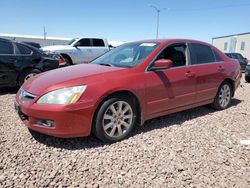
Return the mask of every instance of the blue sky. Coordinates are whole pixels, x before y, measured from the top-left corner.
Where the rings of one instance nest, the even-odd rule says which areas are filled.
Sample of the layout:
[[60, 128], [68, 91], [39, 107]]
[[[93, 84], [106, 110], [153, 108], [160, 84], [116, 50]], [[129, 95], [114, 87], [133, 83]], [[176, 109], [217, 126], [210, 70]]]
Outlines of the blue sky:
[[1, 9], [0, 14], [0, 33], [38, 35], [43, 35], [43, 26], [45, 26], [48, 36], [61, 37], [69, 37], [71, 38], [79, 36], [93, 37], [104, 37], [109, 40], [122, 41], [130, 41], [155, 38], [156, 32], [156, 13], [149, 5], [155, 5], [160, 8], [166, 8], [166, 10], [162, 11], [160, 17], [160, 21], [159, 38], [186, 38], [202, 40], [210, 43], [212, 37], [239, 33], [250, 32], [250, 0], [66, 0], [1, 0], [0, 5]]

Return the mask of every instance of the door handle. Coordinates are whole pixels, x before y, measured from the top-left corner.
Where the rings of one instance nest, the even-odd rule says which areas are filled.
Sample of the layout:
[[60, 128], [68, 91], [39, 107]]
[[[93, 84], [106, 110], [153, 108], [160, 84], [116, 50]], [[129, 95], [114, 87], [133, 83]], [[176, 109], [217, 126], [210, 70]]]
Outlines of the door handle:
[[217, 68], [219, 72], [220, 72], [224, 71], [224, 67], [222, 66], [220, 66]]
[[195, 77], [195, 73], [191, 71], [187, 71], [185, 74], [185, 77], [190, 78], [191, 78]]
[[14, 62], [12, 63], [17, 63], [18, 61], [18, 59], [16, 58], [10, 58], [10, 61]]

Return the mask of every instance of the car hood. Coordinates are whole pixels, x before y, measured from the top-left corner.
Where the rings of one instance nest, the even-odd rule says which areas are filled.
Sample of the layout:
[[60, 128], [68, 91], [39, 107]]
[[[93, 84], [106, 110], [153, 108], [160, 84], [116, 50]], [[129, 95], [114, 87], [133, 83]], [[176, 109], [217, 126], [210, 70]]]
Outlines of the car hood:
[[50, 91], [61, 88], [87, 84], [86, 81], [87, 78], [92, 77], [92, 78], [96, 75], [106, 74], [112, 72], [125, 69], [126, 68], [116, 67], [111, 67], [92, 64], [82, 64], [78, 65], [74, 65], [69, 67], [61, 68], [49, 71], [38, 75], [32, 78], [31, 78], [23, 84], [22, 88], [31, 93], [37, 95], [43, 94]]
[[68, 45], [54, 45], [52, 46], [47, 46], [40, 48], [44, 51], [55, 51], [59, 50], [72, 49], [72, 46]]

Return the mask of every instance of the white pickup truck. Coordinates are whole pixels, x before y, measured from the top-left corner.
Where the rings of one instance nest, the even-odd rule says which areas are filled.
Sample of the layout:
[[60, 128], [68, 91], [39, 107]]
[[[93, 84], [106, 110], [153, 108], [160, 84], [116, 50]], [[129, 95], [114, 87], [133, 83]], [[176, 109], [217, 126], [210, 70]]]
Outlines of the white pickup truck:
[[88, 63], [97, 57], [109, 51], [109, 45], [106, 39], [94, 38], [74, 38], [68, 42], [64, 45], [58, 45], [42, 47], [41, 49], [46, 52], [46, 51], [55, 52], [61, 54], [64, 58], [67, 64], [69, 65], [83, 63]]

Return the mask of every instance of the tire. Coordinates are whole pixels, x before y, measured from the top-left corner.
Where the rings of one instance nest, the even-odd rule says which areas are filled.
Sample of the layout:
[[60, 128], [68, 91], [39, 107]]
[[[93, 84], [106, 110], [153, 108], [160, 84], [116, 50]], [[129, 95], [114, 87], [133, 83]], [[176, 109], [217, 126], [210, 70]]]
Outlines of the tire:
[[246, 76], [245, 77], [245, 81], [249, 83], [250, 83], [250, 77]]
[[220, 86], [218, 90], [215, 98], [213, 103], [210, 105], [215, 109], [219, 110], [223, 110], [225, 109], [230, 105], [231, 99], [233, 95], [233, 91], [232, 86], [229, 82], [223, 82]]
[[19, 77], [18, 83], [20, 84], [18, 85], [21, 85], [30, 78], [40, 73], [41, 73], [41, 71], [36, 69], [31, 70], [33, 69], [29, 70], [27, 70], [22, 73], [21, 74]]
[[64, 66], [68, 66], [72, 65], [72, 63], [70, 59], [68, 59], [70, 58], [64, 55], [62, 55], [66, 63]]
[[104, 142], [111, 143], [119, 141], [128, 137], [131, 132], [135, 126], [137, 117], [137, 113], [136, 108], [132, 101], [129, 97], [122, 95], [116, 95], [109, 98], [103, 102], [99, 109], [98, 109], [94, 119], [92, 130], [93, 134], [98, 138]]

